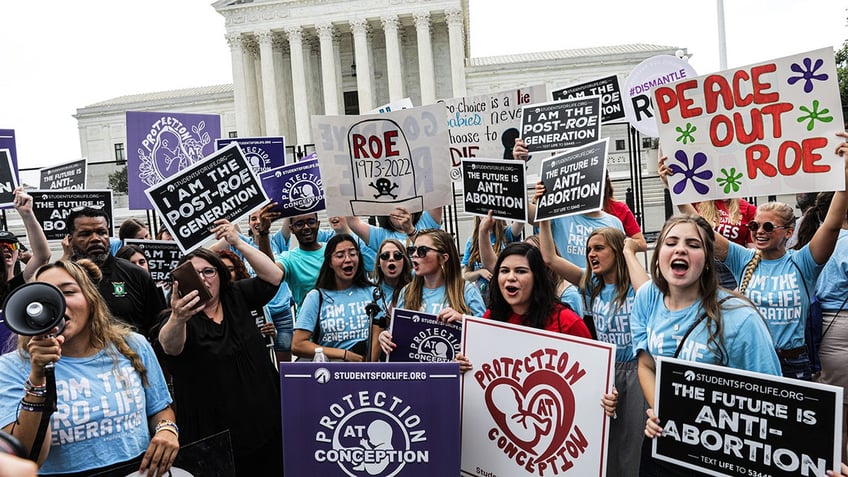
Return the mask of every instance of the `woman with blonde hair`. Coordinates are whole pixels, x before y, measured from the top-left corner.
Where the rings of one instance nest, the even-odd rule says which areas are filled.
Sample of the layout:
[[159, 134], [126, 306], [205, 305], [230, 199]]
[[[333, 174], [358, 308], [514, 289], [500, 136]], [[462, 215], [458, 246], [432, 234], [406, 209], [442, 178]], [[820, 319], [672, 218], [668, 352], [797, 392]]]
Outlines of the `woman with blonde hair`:
[[[129, 326], [113, 318], [96, 285], [102, 276], [98, 267], [86, 258], [77, 262], [61, 261], [42, 266], [36, 273], [35, 280], [58, 287], [66, 301], [65, 326], [40, 336], [20, 336], [17, 353], [9, 353], [0, 357], [0, 424], [32, 453], [43, 412], [49, 412], [45, 365], [55, 362], [56, 389], [77, 389], [74, 393], [59, 392], [56, 411], [51, 418], [38, 459], [41, 475], [62, 474], [88, 475], [138, 461], [140, 471], [152, 470], [161, 475], [171, 467], [179, 449], [178, 432], [167, 386], [153, 350], [144, 337], [131, 331]], [[90, 423], [98, 423], [97, 433], [88, 432]], [[51, 439], [50, 435], [71, 437]]]

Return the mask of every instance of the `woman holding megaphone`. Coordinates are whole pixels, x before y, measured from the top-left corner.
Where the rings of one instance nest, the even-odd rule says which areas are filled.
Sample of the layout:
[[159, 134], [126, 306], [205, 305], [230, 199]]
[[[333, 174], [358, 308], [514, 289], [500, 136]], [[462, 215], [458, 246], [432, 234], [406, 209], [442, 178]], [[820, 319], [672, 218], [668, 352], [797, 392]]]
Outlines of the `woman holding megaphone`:
[[[18, 352], [0, 356], [0, 426], [19, 440], [40, 466], [40, 475], [89, 475], [135, 462], [150, 475], [162, 475], [171, 467], [179, 449], [177, 428], [166, 383], [151, 346], [143, 337], [112, 317], [96, 285], [102, 276], [98, 267], [87, 259], [76, 262], [59, 261], [38, 268], [35, 280], [57, 288], [57, 297], [51, 301], [43, 298], [50, 293], [37, 292], [32, 299], [13, 301], [14, 294], [7, 299], [4, 309], [8, 323], [20, 334]], [[58, 311], [46, 334], [44, 329], [27, 330], [28, 322], [14, 317], [23, 314], [30, 316], [34, 304]], [[57, 408], [50, 418], [48, 428], [41, 429], [42, 416], [52, 411], [46, 368], [53, 368]], [[19, 289], [22, 294], [28, 285]]]

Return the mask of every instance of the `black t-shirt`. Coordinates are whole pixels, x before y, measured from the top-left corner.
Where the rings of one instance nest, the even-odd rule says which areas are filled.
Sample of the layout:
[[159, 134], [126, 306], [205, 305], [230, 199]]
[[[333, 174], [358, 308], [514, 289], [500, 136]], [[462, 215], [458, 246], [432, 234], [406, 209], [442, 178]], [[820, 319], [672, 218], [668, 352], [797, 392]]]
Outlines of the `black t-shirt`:
[[99, 285], [99, 289], [113, 315], [117, 318], [131, 325], [140, 333], [149, 339], [150, 330], [159, 320], [159, 315], [166, 307], [164, 297], [147, 271], [137, 266], [127, 260], [110, 255], [100, 268], [103, 276]]

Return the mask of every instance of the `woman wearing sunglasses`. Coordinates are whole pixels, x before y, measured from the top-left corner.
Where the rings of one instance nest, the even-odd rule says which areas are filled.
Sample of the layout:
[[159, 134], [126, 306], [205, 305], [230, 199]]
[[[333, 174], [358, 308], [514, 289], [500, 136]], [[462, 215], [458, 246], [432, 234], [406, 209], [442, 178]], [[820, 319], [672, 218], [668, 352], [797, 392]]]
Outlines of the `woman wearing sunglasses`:
[[[794, 210], [786, 203], [772, 202], [759, 206], [753, 221], [747, 223], [752, 235], [755, 249], [748, 249], [728, 240], [720, 234], [716, 237], [715, 256], [731, 270], [739, 283], [739, 290], [757, 306], [769, 327], [780, 362], [783, 376], [806, 380], [812, 380], [812, 370], [805, 344], [805, 326], [818, 276], [834, 250], [848, 206], [848, 193], [841, 191], [835, 193], [827, 214], [810, 242], [799, 250], [787, 250], [786, 243], [792, 236], [795, 221]], [[848, 177], [848, 141], [840, 145], [835, 153], [845, 160], [845, 173]], [[664, 156], [660, 162], [659, 174], [667, 184], [667, 176], [671, 173]], [[678, 207], [685, 214], [697, 213], [691, 205], [685, 204]], [[839, 137], [848, 138], [848, 133], [838, 133]]]
[[[179, 263], [190, 262], [212, 297], [201, 304], [196, 290], [184, 294], [172, 293], [169, 314], [158, 335], [161, 359], [172, 376], [182, 442], [189, 443], [229, 429], [237, 476], [268, 475], [282, 475], [279, 376], [269, 357], [265, 339], [257, 332], [256, 319], [264, 316], [263, 308], [275, 295], [282, 279], [282, 270], [267, 256], [241, 239], [234, 225], [225, 220], [217, 220], [212, 231], [218, 239], [224, 239], [244, 256], [255, 272], [255, 277], [234, 281], [224, 263], [215, 252], [201, 248], [183, 256]], [[179, 283], [175, 281], [172, 289], [179, 290]]]
[[[395, 239], [386, 239], [381, 245], [377, 256], [376, 279], [376, 284], [381, 290], [381, 298], [379, 303], [387, 318], [391, 317], [392, 312], [398, 301], [401, 289], [412, 280], [412, 262], [406, 253], [406, 249], [402, 243]], [[381, 350], [378, 340], [373, 340], [372, 347], [372, 360], [377, 361]], [[377, 337], [388, 325], [388, 320], [379, 325], [374, 323], [372, 331]]]
[[[454, 240], [450, 234], [440, 229], [430, 229], [421, 231], [417, 234], [413, 245], [406, 250], [411, 258], [415, 275], [411, 282], [400, 292], [400, 298], [397, 304], [398, 308], [422, 311], [429, 314], [437, 315], [438, 319], [448, 322], [462, 321], [464, 315], [484, 316], [485, 306], [478, 289], [463, 280], [460, 271], [460, 261]], [[388, 353], [396, 346], [389, 331], [382, 331], [378, 337], [383, 352]]]

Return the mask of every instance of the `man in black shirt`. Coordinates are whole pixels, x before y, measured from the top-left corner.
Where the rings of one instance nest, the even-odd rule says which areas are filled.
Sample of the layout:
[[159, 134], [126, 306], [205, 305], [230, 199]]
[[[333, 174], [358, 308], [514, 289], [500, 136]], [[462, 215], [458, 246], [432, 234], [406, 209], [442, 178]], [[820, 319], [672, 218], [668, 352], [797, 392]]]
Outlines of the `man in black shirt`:
[[148, 272], [124, 259], [114, 257], [110, 251], [109, 239], [110, 235], [108, 217], [102, 208], [89, 206], [74, 208], [66, 220], [73, 261], [85, 258], [92, 260], [100, 269], [102, 273], [99, 289], [114, 316], [132, 326], [140, 333], [149, 338], [151, 329], [159, 322], [159, 314], [166, 308], [163, 294], [156, 286]]

